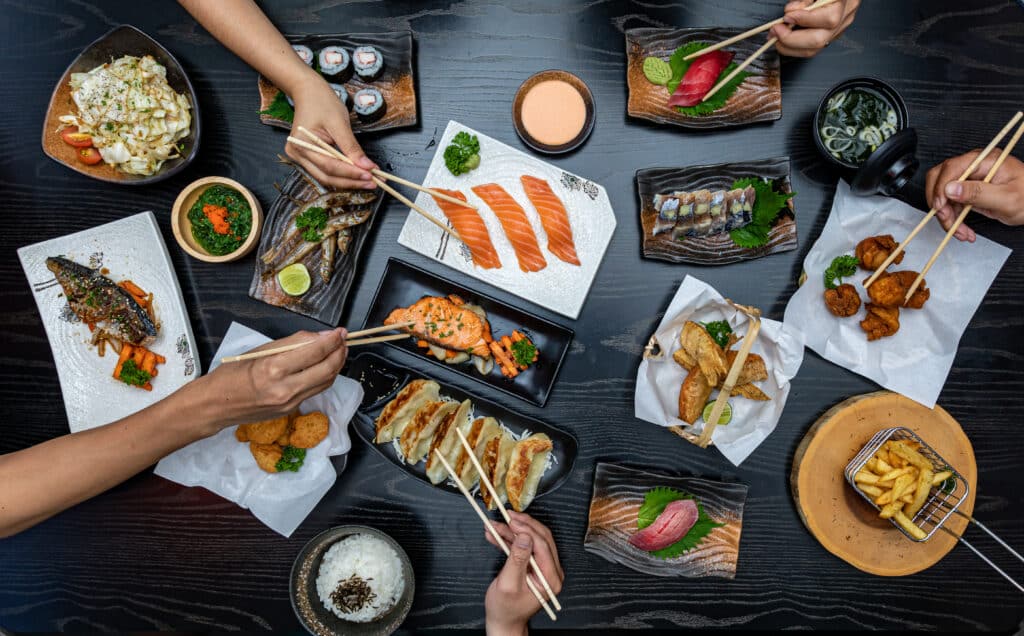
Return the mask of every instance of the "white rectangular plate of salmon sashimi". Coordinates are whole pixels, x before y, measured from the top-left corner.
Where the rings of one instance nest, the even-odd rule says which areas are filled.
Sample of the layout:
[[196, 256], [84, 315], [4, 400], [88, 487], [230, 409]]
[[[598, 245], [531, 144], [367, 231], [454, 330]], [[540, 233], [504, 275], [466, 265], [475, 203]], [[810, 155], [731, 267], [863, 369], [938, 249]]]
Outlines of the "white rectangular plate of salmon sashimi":
[[[421, 192], [414, 203], [452, 228], [463, 240], [455, 239], [411, 209], [399, 238], [400, 244], [466, 274], [569, 318], [577, 319], [617, 224], [607, 192], [602, 186], [533, 157], [463, 125], [450, 120], [422, 184], [475, 205], [477, 211]], [[445, 165], [444, 152], [459, 131], [478, 137], [480, 167], [455, 177]]]

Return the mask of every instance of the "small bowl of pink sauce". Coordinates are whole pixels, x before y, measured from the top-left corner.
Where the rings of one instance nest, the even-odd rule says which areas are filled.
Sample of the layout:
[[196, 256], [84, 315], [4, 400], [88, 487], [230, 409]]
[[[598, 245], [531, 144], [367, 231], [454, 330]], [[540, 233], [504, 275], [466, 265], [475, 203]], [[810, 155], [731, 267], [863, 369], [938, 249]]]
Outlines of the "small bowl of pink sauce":
[[594, 100], [589, 88], [577, 75], [561, 70], [546, 70], [530, 76], [519, 88], [514, 98], [512, 111], [513, 123], [517, 133], [524, 143], [535, 151], [548, 154], [557, 154], [572, 151], [581, 145], [593, 130], [596, 115]]

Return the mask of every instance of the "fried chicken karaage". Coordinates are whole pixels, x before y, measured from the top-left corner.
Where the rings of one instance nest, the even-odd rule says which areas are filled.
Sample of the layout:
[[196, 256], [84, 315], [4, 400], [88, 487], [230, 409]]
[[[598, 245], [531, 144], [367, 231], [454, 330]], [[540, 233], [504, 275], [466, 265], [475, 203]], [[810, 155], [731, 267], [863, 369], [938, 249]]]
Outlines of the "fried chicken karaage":
[[[888, 256], [899, 246], [892, 235], [880, 235], [866, 238], [859, 242], [855, 249], [855, 255], [859, 261], [862, 268], [873, 271], [880, 267]], [[901, 264], [905, 254], [901, 252], [891, 264]]]
[[[872, 303], [881, 307], [891, 308], [904, 306], [904, 300], [906, 295], [917, 276], [917, 272], [907, 270], [882, 274], [867, 290]], [[922, 284], [911, 297], [905, 306], [909, 308], [921, 309], [930, 296], [930, 291], [926, 286], [926, 281], [922, 280]]]
[[866, 306], [867, 314], [866, 318], [860, 322], [860, 326], [867, 333], [867, 339], [871, 341], [894, 335], [900, 327], [898, 306], [890, 308], [877, 305], [869, 302]]
[[847, 317], [855, 315], [861, 307], [861, 299], [856, 289], [852, 284], [844, 283], [833, 289], [826, 289], [824, 293], [824, 300], [829, 311], [834, 315], [838, 317]]

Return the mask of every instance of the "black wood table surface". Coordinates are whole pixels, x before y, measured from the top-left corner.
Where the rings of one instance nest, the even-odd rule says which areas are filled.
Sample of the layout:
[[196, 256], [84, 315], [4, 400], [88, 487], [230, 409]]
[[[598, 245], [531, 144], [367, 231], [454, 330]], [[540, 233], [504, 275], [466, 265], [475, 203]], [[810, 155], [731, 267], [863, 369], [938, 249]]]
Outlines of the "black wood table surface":
[[[866, 2], [850, 31], [814, 60], [783, 62], [783, 119], [770, 124], [699, 133], [644, 124], [626, 117], [624, 29], [645, 26], [752, 26], [779, 15], [782, 0], [646, 1], [266, 2], [265, 10], [284, 33], [413, 30], [421, 125], [364, 137], [370, 156], [409, 179], [421, 178], [435, 150], [430, 143], [452, 118], [520, 148], [509, 115], [514, 90], [531, 73], [554, 66], [577, 72], [597, 98], [597, 126], [582, 149], [553, 163], [605, 185], [619, 220], [616, 233], [578, 321], [527, 308], [574, 329], [577, 336], [546, 409], [540, 409], [451, 374], [440, 377], [519, 411], [573, 430], [580, 440], [580, 455], [569, 483], [530, 510], [553, 530], [567, 575], [558, 627], [598, 630], [658, 628], [965, 630], [1022, 630], [1024, 597], [963, 547], [956, 547], [939, 565], [912, 577], [885, 579], [864, 574], [826, 552], [799, 522], [788, 485], [790, 464], [800, 437], [826, 408], [877, 386], [808, 352], [776, 432], [740, 467], [633, 417], [633, 390], [641, 349], [684, 275], [695, 274], [728, 296], [780, 320], [806, 253], [825, 223], [837, 176], [823, 165], [810, 136], [810, 118], [825, 89], [844, 78], [865, 73], [891, 80], [908, 101], [923, 166], [985, 144], [1024, 100], [1024, 9], [1008, 0]], [[210, 37], [174, 3], [10, 0], [0, 3], [0, 82], [5, 108], [0, 134], [0, 299], [0, 452], [15, 451], [68, 432], [50, 347], [15, 251], [18, 247], [108, 222], [145, 209], [154, 210], [175, 263], [205, 368], [231, 320], [277, 337], [318, 324], [247, 297], [253, 256], [230, 265], [209, 265], [187, 258], [175, 244], [168, 224], [170, 206], [182, 186], [204, 175], [227, 175], [254, 189], [266, 209], [288, 169], [274, 162], [286, 136], [257, 122], [256, 73]], [[201, 489], [181, 487], [145, 472], [113, 490], [0, 543], [0, 626], [15, 631], [107, 630], [292, 631], [300, 628], [288, 601], [288, 570], [305, 541], [331, 525], [372, 524], [396, 537], [415, 563], [418, 594], [404, 629], [481, 629], [484, 591], [503, 560], [484, 540], [480, 523], [463, 500], [428, 488], [355, 439], [344, 474], [289, 540], [270, 531], [246, 511]], [[108, 186], [73, 173], [44, 157], [38, 140], [49, 95], [65, 67], [85, 45], [120, 22], [135, 25], [158, 39], [181, 60], [198, 91], [204, 130], [198, 161], [167, 182], [142, 188]], [[736, 579], [652, 579], [582, 550], [594, 466], [599, 459], [750, 484]], [[791, 156], [800, 242], [797, 251], [713, 269], [642, 260], [634, 172], [638, 169], [780, 156]], [[1024, 259], [1015, 251], [969, 326], [939, 403], [963, 424], [974, 445], [979, 469], [977, 515], [1012, 545], [1024, 549], [1024, 337]], [[515, 304], [524, 302], [438, 265], [396, 244], [407, 210], [389, 200], [371, 235], [341, 324], [360, 326], [388, 257], [397, 256]], [[972, 217], [980, 233], [1015, 249], [1024, 246], [1024, 232]], [[979, 542], [1021, 580], [1024, 568], [980, 537]], [[923, 168], [904, 196], [923, 208]], [[386, 354], [439, 376], [437, 368], [390, 351]], [[541, 616], [533, 628], [555, 627]]]

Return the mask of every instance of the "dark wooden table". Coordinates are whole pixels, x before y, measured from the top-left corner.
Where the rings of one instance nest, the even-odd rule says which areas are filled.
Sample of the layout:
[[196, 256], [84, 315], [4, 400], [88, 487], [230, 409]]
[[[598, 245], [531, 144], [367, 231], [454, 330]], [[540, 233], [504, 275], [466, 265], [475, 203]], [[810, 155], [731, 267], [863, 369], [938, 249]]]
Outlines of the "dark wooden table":
[[[815, 60], [783, 62], [784, 118], [772, 124], [697, 134], [626, 119], [623, 29], [644, 26], [749, 26], [777, 16], [782, 0], [654, 2], [408, 2], [263, 3], [274, 22], [287, 33], [412, 29], [416, 36], [421, 126], [364, 138], [369, 154], [408, 179], [423, 175], [435, 149], [427, 146], [452, 118], [519, 147], [508, 115], [514, 90], [530, 73], [555, 66], [575, 71], [588, 82], [597, 100], [597, 127], [583, 149], [553, 163], [606, 185], [618, 217], [618, 229], [578, 322], [529, 308], [575, 329], [577, 337], [547, 408], [538, 409], [454, 376], [443, 379], [574, 431], [582, 443], [575, 471], [567, 485], [530, 510], [554, 531], [568, 578], [558, 627], [598, 630], [653, 628], [1019, 630], [1024, 616], [1024, 598], [962, 546], [926, 573], [897, 580], [865, 575], [829, 554], [809, 535], [796, 516], [788, 485], [791, 456], [804, 431], [829, 406], [875, 385], [808, 352], [777, 431], [739, 468], [633, 417], [633, 387], [640, 350], [684, 275], [695, 274], [735, 300], [759, 306], [780, 320], [808, 249], [823, 227], [837, 176], [823, 166], [810, 137], [810, 117], [825, 89], [843, 78], [867, 73], [889, 79], [906, 96], [925, 165], [986, 143], [1024, 99], [1024, 11], [1011, 0], [866, 2], [852, 30]], [[5, 107], [0, 133], [3, 229], [0, 235], [0, 453], [18, 450], [68, 432], [49, 345], [15, 252], [18, 247], [151, 209], [159, 218], [189, 309], [205, 367], [232, 319], [276, 337], [317, 324], [247, 298], [253, 260], [215, 267], [189, 259], [175, 246], [168, 224], [169, 207], [182, 186], [203, 175], [229, 175], [252, 188], [267, 208], [287, 170], [273, 161], [285, 134], [257, 123], [256, 73], [218, 44], [175, 3], [4, 1], [0, 23], [0, 75]], [[389, 532], [406, 548], [417, 570], [417, 596], [405, 628], [481, 629], [484, 591], [502, 561], [463, 500], [430, 490], [357, 441], [336, 484], [290, 539], [281, 538], [238, 507], [200, 489], [183, 488], [146, 472], [105, 494], [0, 543], [0, 627], [21, 631], [102, 630], [292, 631], [300, 629], [288, 601], [288, 572], [303, 543], [328, 526], [365, 523]], [[38, 142], [43, 116], [54, 82], [81, 48], [117, 23], [131, 23], [156, 37], [183, 62], [199, 93], [205, 135], [198, 160], [181, 175], [153, 187], [119, 188], [86, 179], [44, 158]], [[582, 551], [594, 463], [599, 459], [750, 484], [737, 579], [654, 580]], [[635, 169], [778, 156], [791, 156], [801, 245], [797, 251], [727, 267], [697, 268], [640, 259]], [[1015, 252], [970, 325], [939, 403], [959, 419], [973, 441], [980, 471], [977, 515], [1012, 545], [1024, 549], [1024, 372], [1024, 258]], [[390, 200], [370, 237], [342, 324], [360, 325], [389, 255], [436, 269], [436, 265], [396, 244], [406, 211]], [[1024, 232], [971, 217], [981, 233], [1014, 248], [1024, 247]], [[972, 536], [1020, 579], [1024, 569], [973, 530]], [[906, 196], [922, 208], [923, 169]], [[477, 289], [483, 285], [446, 269], [442, 274]], [[485, 291], [520, 305], [498, 290]], [[533, 626], [552, 628], [546, 617]]]

